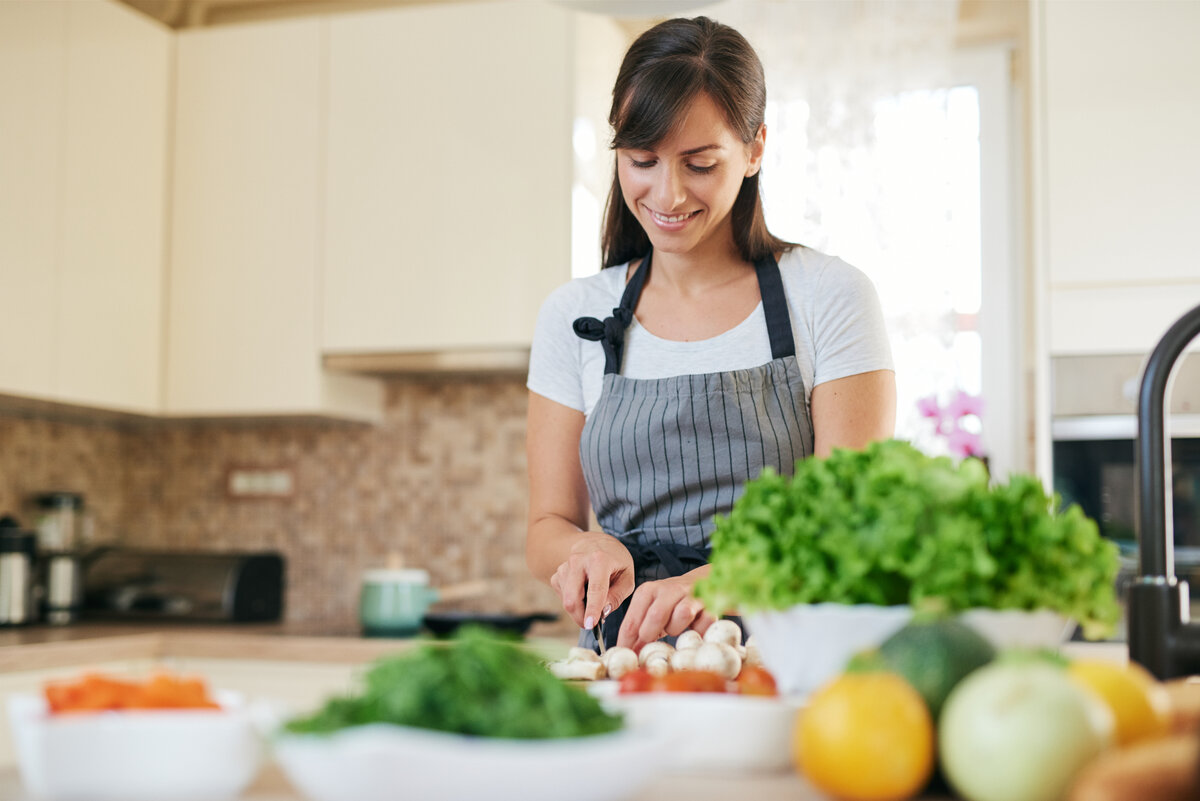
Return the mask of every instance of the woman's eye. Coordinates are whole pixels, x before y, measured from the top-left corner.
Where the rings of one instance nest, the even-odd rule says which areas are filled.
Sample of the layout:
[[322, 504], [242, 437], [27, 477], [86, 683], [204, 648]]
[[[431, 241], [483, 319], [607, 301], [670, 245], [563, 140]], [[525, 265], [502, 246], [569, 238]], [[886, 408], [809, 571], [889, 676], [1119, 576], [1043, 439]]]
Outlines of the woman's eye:
[[630, 163], [633, 167], [640, 168], [649, 168], [655, 164], [655, 160], [641, 161], [631, 158]]
[[699, 165], [689, 164], [689, 169], [693, 172], [699, 174], [704, 174], [712, 172], [716, 168], [717, 164], [707, 165]]

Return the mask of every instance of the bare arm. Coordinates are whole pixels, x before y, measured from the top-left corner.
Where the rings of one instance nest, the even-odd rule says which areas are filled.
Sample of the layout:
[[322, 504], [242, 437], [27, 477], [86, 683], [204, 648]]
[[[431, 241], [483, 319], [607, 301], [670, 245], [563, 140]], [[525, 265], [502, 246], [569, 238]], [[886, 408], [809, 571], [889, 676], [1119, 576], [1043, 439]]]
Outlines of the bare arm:
[[896, 403], [895, 374], [890, 370], [879, 370], [846, 377], [820, 384], [813, 388], [811, 399], [812, 416], [815, 435], [814, 451], [817, 457], [827, 457], [834, 448], [847, 448], [860, 449], [873, 441], [892, 438], [895, 431]]
[[526, 541], [526, 559], [531, 572], [558, 592], [565, 610], [577, 624], [584, 628], [591, 628], [608, 607], [615, 608], [634, 591], [633, 559], [616, 538], [603, 531], [588, 531], [589, 501], [578, 453], [580, 439], [585, 419], [583, 413], [530, 392], [527, 427], [527, 456], [530, 490], [529, 522]]

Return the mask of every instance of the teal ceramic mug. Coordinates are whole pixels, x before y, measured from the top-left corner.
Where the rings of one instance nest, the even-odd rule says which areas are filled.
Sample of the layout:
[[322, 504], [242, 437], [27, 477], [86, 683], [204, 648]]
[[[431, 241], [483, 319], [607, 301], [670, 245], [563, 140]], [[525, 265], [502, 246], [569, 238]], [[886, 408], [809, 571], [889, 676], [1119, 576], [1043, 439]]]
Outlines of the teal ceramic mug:
[[423, 618], [430, 605], [439, 600], [439, 591], [429, 585], [429, 575], [427, 571], [418, 569], [376, 569], [363, 572], [358, 610], [364, 636], [395, 637], [413, 636], [420, 630]]

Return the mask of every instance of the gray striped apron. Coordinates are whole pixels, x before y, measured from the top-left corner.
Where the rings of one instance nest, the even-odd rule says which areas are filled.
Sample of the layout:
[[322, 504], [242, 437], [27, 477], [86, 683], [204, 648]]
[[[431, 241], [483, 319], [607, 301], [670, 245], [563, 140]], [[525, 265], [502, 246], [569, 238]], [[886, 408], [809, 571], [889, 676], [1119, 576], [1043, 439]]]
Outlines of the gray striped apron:
[[[768, 465], [784, 475], [793, 474], [796, 461], [813, 453], [813, 429], [795, 349], [792, 326], [778, 265], [772, 256], [755, 264], [773, 360], [752, 369], [651, 379], [630, 379], [620, 374], [625, 334], [652, 266], [649, 252], [625, 288], [619, 305], [607, 319], [579, 318], [572, 325], [577, 336], [602, 343], [606, 364], [600, 396], [581, 432], [580, 457], [589, 497], [602, 530], [618, 538], [633, 556], [636, 584], [680, 575], [707, 563], [714, 514], [727, 514], [746, 484]], [[607, 645], [613, 645], [629, 600], [607, 618], [604, 628]], [[595, 637], [585, 630], [579, 643], [595, 647]]]

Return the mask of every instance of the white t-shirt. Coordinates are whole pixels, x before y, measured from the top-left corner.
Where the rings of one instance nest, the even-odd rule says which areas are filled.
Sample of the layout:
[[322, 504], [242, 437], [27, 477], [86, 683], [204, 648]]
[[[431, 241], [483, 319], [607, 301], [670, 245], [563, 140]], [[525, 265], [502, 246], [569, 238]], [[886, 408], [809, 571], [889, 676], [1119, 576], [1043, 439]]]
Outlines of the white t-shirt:
[[[779, 265], [795, 338], [796, 355], [806, 389], [806, 407], [814, 385], [873, 370], [893, 369], [890, 345], [875, 288], [866, 274], [838, 258], [798, 246], [781, 257]], [[579, 338], [571, 326], [577, 317], [588, 316], [604, 320], [619, 303], [625, 287], [628, 264], [601, 270], [598, 274], [573, 280], [552, 292], [541, 307], [533, 340], [527, 386], [533, 392], [589, 415], [599, 398], [605, 362], [601, 342]], [[752, 313], [735, 327], [711, 339], [684, 342], [663, 339], [647, 331], [635, 318], [627, 330], [621, 374], [629, 378], [644, 379], [731, 371], [759, 366], [773, 359], [761, 300]]]

